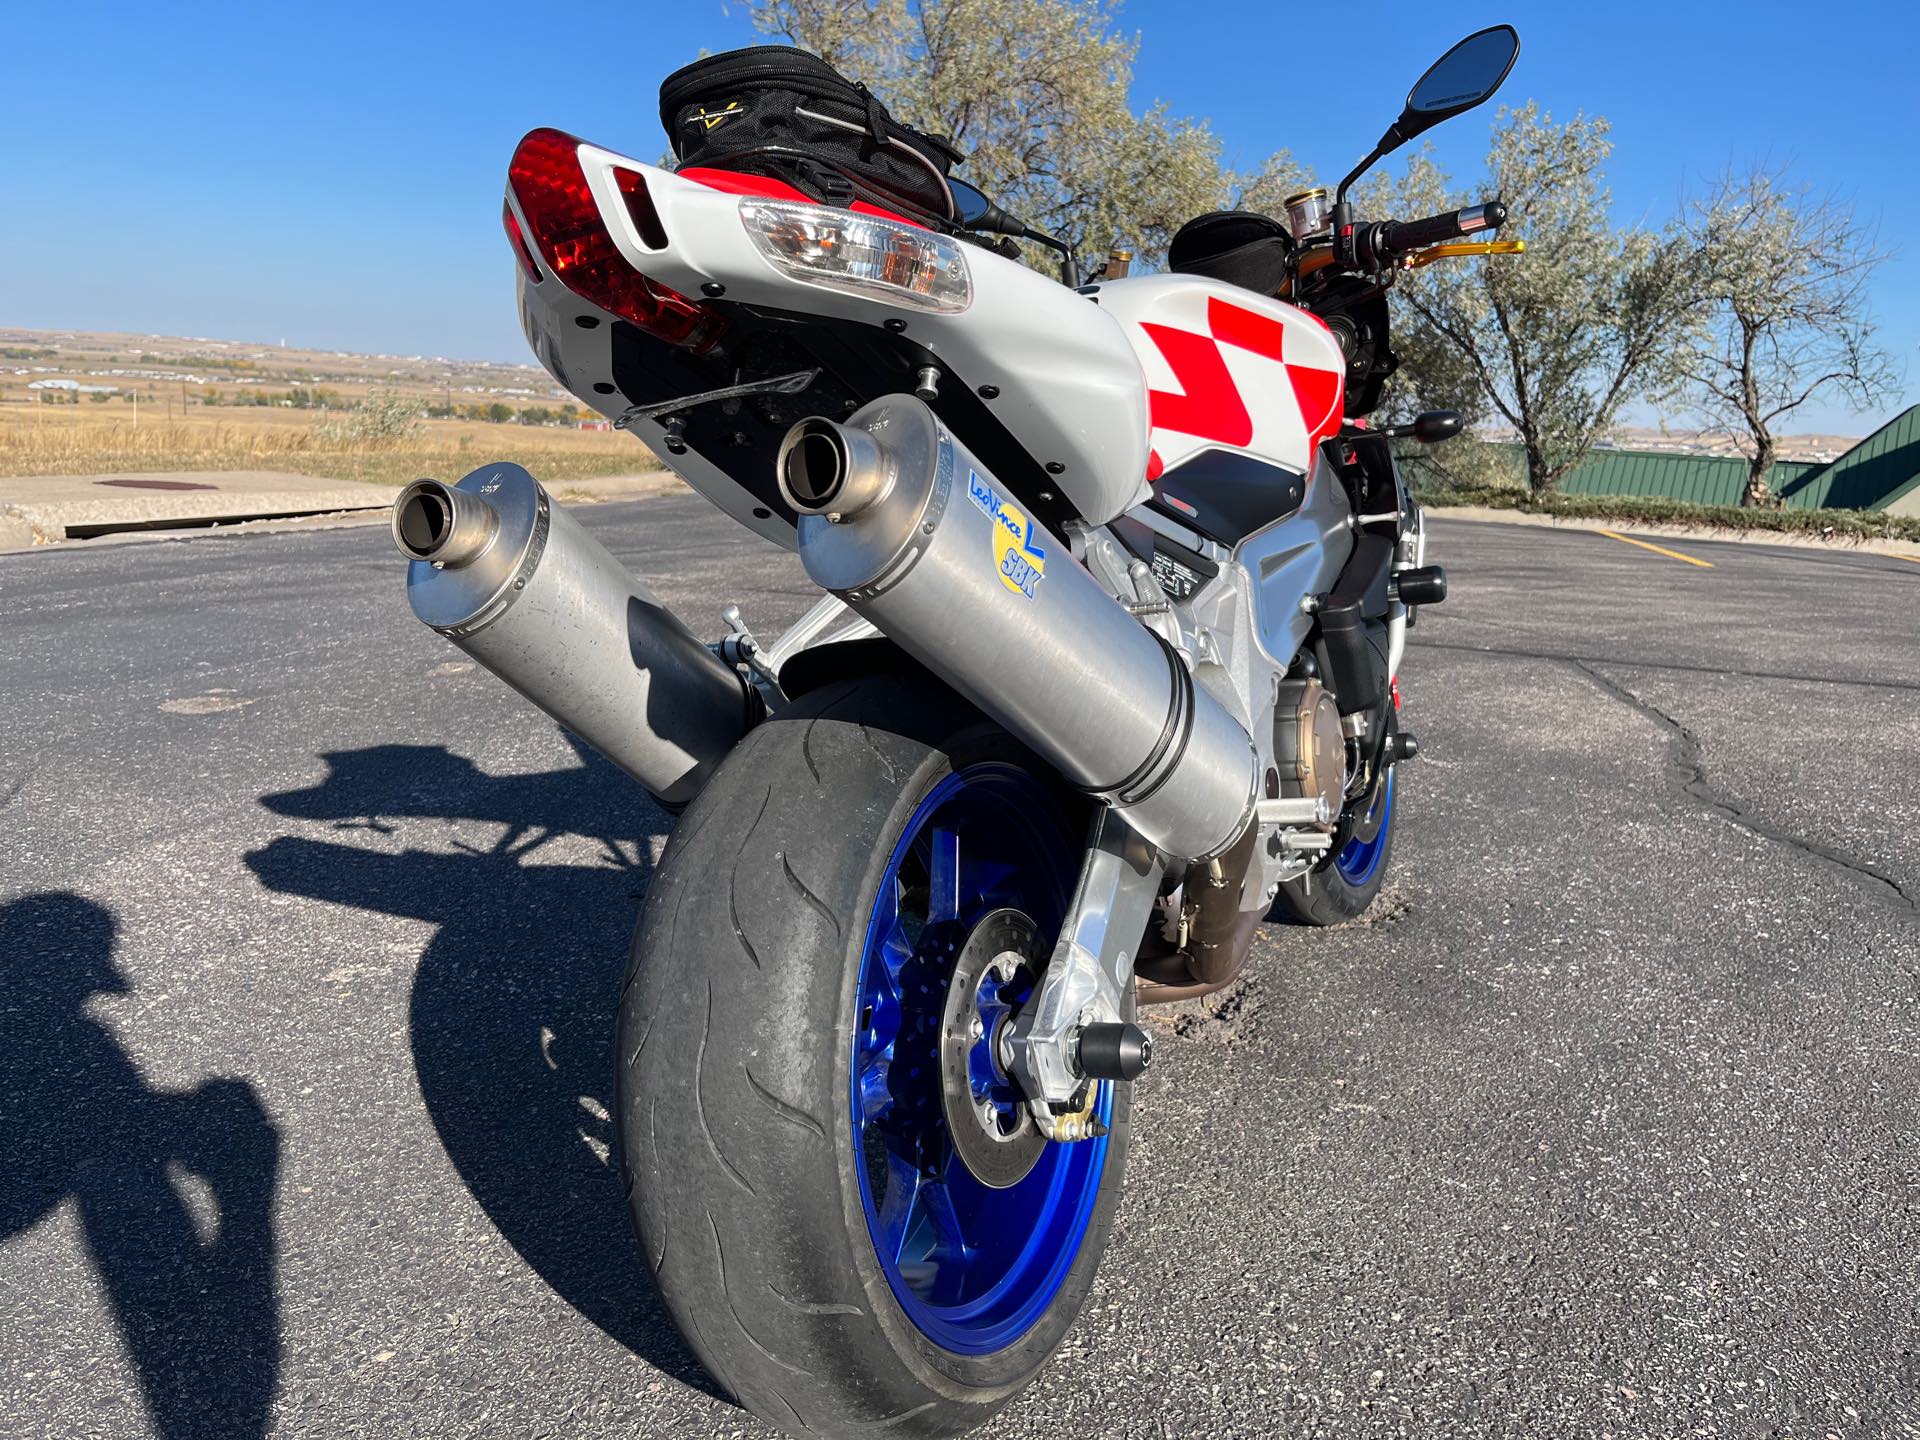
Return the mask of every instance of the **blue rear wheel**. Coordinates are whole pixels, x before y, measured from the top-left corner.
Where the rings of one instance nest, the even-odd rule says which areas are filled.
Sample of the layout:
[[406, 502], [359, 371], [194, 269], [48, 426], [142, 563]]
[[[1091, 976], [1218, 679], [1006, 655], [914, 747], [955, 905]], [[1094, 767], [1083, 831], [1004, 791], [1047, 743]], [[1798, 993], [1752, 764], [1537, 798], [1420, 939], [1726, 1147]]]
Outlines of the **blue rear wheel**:
[[1087, 1115], [1109, 1128], [1101, 1140], [1045, 1142], [999, 1061], [1002, 1028], [1028, 998], [1054, 943], [1083, 859], [1084, 810], [1028, 753], [942, 687], [912, 672], [839, 680], [802, 694], [749, 733], [681, 818], [653, 877], [620, 1015], [616, 1101], [633, 1224], [662, 1300], [710, 1376], [766, 1422], [799, 1437], [871, 1431], [894, 1440], [950, 1440], [983, 1424], [1038, 1373], [1087, 1300], [1117, 1205], [1126, 1161], [1131, 1086], [1116, 1083], [1090, 1092]]
[[[972, 1356], [1000, 1351], [1017, 1342], [1053, 1304], [1086, 1239], [1106, 1168], [1108, 1142], [1042, 1143], [998, 1057], [997, 1039], [1031, 989], [1060, 926], [1078, 870], [1080, 840], [1042, 783], [1017, 765], [989, 760], [948, 773], [918, 805], [892, 848], [873, 903], [858, 977], [850, 1075], [851, 1135], [868, 1233], [895, 1300], [919, 1332], [944, 1350]], [[1025, 1158], [1012, 1182], [985, 1163], [970, 1165], [967, 1152], [1017, 1151]], [[1113, 1086], [1102, 1084], [1091, 1098], [1102, 1127], [1112, 1118]], [[942, 1030], [959, 1042], [960, 1063], [941, 1064]], [[1015, 933], [1025, 938], [1018, 951], [999, 949]]]

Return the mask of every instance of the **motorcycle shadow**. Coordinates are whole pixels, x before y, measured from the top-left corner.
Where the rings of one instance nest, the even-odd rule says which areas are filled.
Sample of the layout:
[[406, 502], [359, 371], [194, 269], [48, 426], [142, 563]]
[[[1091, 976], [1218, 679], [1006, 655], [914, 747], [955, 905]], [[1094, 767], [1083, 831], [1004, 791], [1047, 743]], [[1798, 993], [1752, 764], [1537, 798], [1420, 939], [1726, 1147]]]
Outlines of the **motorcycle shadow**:
[[[319, 786], [261, 798], [276, 815], [392, 834], [400, 821], [493, 821], [505, 829], [491, 849], [392, 852], [286, 835], [245, 857], [250, 868], [272, 890], [432, 923], [439, 928], [421, 956], [410, 995], [410, 1043], [422, 1097], [447, 1154], [467, 1187], [508, 1242], [551, 1288], [590, 1321], [659, 1370], [712, 1396], [726, 1398], [693, 1357], [665, 1312], [627, 1220], [610, 1094], [616, 1010], [634, 922], [651, 876], [648, 839], [670, 828], [670, 821], [633, 782], [579, 745], [581, 766], [536, 775], [492, 776], [441, 746], [392, 745], [323, 755], [329, 772]], [[601, 864], [545, 864], [532, 858], [546, 842], [564, 836], [588, 837], [602, 846]]]

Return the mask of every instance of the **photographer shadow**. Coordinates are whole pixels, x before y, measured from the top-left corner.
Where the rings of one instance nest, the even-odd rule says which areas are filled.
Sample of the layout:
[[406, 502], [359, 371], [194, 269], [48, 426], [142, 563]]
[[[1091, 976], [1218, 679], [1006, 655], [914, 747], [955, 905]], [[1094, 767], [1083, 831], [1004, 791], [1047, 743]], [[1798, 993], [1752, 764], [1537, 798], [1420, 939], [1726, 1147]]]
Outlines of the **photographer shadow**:
[[258, 1440], [267, 1426], [281, 1355], [272, 1210], [281, 1137], [248, 1081], [220, 1076], [185, 1092], [151, 1088], [110, 1028], [85, 1012], [91, 997], [131, 990], [114, 959], [118, 928], [111, 911], [74, 893], [29, 894], [0, 908], [0, 1243], [23, 1233], [70, 1199], [156, 1430], [165, 1440]]
[[[667, 1317], [627, 1220], [610, 1094], [616, 1013], [632, 927], [650, 878], [648, 838], [669, 829], [670, 819], [628, 778], [577, 743], [580, 766], [535, 775], [493, 776], [441, 746], [389, 745], [323, 755], [328, 775], [313, 788], [262, 797], [277, 815], [390, 834], [403, 822], [482, 821], [501, 825], [499, 841], [484, 849], [456, 844], [456, 854], [408, 848], [400, 853], [285, 835], [245, 858], [269, 889], [426, 922], [438, 927], [418, 963], [410, 1001], [410, 1045], [423, 1100], [454, 1168], [506, 1240], [552, 1289], [602, 1330], [669, 1375], [710, 1394], [718, 1393]], [[534, 856], [549, 842], [569, 835], [598, 842], [601, 864], [540, 863]]]

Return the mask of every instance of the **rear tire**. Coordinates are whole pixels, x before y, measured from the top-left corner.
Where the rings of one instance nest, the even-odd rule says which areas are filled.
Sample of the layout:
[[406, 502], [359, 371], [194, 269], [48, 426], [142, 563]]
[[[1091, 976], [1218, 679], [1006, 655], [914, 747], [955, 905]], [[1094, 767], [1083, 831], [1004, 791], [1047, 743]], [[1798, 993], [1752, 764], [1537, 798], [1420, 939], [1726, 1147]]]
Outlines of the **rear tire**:
[[[954, 1436], [985, 1422], [1027, 1384], [1063, 1338], [1089, 1292], [1120, 1194], [1132, 1087], [1110, 1086], [1107, 1139], [1045, 1150], [1081, 1152], [1058, 1171], [1062, 1193], [1079, 1195], [1071, 1238], [1024, 1308], [975, 1333], [934, 1303], [980, 1239], [976, 1230], [958, 1250], [934, 1249], [915, 1264], [881, 1259], [869, 1210], [877, 1185], [889, 1199], [948, 1193], [948, 1180], [920, 1179], [896, 1190], [889, 1151], [874, 1176], [867, 1091], [854, 1085], [855, 1062], [876, 1031], [868, 962], [885, 880], [896, 920], [908, 894], [900, 859], [927, 806], [974, 775], [1018, 775], [1034, 789], [1033, 844], [1060, 848], [1068, 892], [1079, 869], [1083, 811], [1029, 754], [942, 688], [908, 677], [865, 677], [812, 692], [747, 735], [682, 818], [661, 861], [638, 933], [620, 1013], [616, 1099], [632, 1219], [668, 1310], [710, 1374], [759, 1417], [796, 1436], [885, 1426], [889, 1436]], [[914, 940], [913, 969], [897, 968], [899, 1015], [911, 1012], [904, 980], [926, 976], [941, 947]], [[1050, 948], [1059, 917], [1035, 916], [1041, 946]], [[901, 1278], [932, 1271], [925, 1303]], [[948, 1209], [970, 1197], [955, 1188]]]

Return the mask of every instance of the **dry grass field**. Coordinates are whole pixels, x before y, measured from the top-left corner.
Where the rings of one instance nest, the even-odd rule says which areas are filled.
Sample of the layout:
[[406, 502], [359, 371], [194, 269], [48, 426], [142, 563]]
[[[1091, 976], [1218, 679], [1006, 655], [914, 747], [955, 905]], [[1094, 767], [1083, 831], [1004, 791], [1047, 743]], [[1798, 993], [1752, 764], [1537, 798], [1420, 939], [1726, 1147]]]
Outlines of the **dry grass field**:
[[[334, 479], [397, 483], [426, 474], [451, 480], [492, 459], [513, 459], [550, 483], [659, 469], [645, 446], [623, 433], [577, 430], [569, 417], [585, 413], [536, 366], [328, 352], [212, 340], [0, 328], [0, 477], [159, 471], [283, 470]], [[395, 433], [358, 423], [355, 411], [385, 395], [398, 413]], [[559, 424], [495, 423], [473, 418], [422, 418], [427, 410], [562, 420]], [[58, 385], [84, 387], [70, 393], [48, 393]]]
[[0, 405], [0, 476], [168, 471], [179, 472], [255, 469], [281, 470], [338, 479], [398, 483], [426, 474], [451, 480], [488, 461], [505, 458], [525, 465], [544, 481], [556, 482], [657, 469], [652, 456], [638, 441], [622, 433], [451, 420], [422, 420], [412, 436], [396, 440], [339, 439], [325, 432], [329, 417], [317, 412], [267, 408], [188, 408], [171, 416], [145, 404], [136, 423], [128, 402], [51, 406], [14, 399]]

